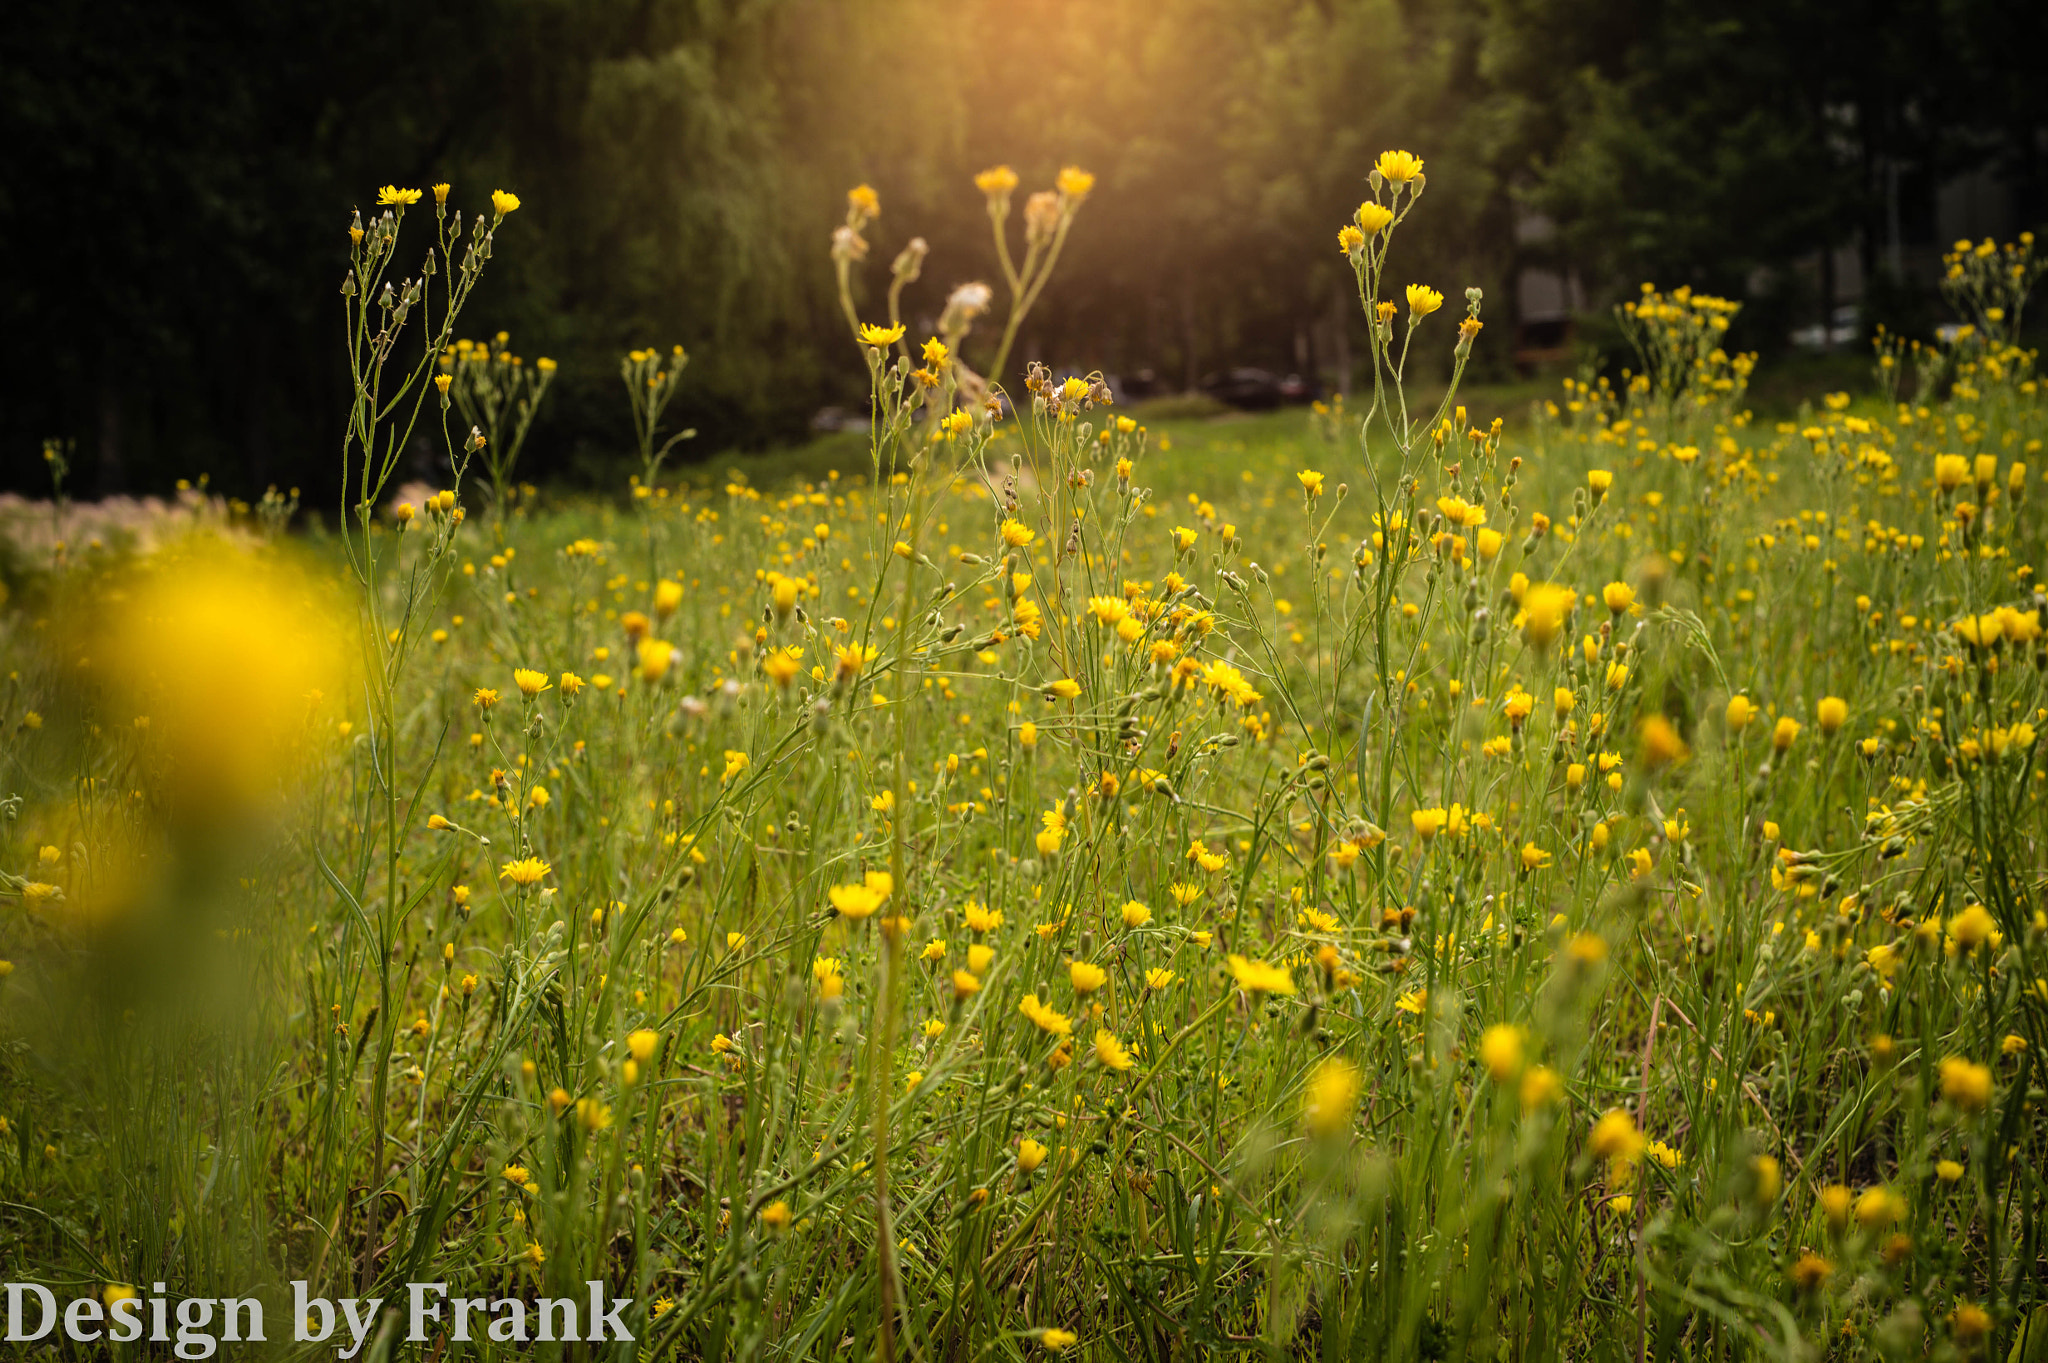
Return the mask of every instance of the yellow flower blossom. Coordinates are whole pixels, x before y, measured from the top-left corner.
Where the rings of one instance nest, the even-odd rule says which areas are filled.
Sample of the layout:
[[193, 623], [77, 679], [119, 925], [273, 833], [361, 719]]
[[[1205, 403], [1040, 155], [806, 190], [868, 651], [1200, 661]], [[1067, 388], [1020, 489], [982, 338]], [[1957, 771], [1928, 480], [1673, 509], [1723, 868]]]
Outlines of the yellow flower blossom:
[[1080, 961], [1072, 961], [1069, 966], [1070, 982], [1076, 994], [1084, 996], [1091, 994], [1103, 987], [1108, 978], [1107, 972], [1101, 967], [1094, 964]]
[[1106, 1029], [1097, 1029], [1094, 1039], [1094, 1049], [1097, 1060], [1106, 1068], [1120, 1072], [1131, 1070], [1135, 1063], [1128, 1051], [1114, 1034]]
[[1411, 320], [1417, 320], [1439, 309], [1443, 302], [1443, 296], [1441, 292], [1426, 285], [1418, 284], [1406, 285], [1405, 296]]
[[1363, 1085], [1362, 1077], [1356, 1065], [1341, 1056], [1330, 1056], [1319, 1062], [1304, 1088], [1303, 1116], [1311, 1132], [1322, 1137], [1336, 1136], [1350, 1130]]
[[1375, 163], [1374, 169], [1383, 179], [1397, 184], [1405, 184], [1414, 180], [1422, 174], [1424, 163], [1422, 159], [1402, 150], [1390, 150], [1380, 154]]
[[1227, 965], [1239, 989], [1252, 994], [1292, 995], [1297, 991], [1291, 973], [1284, 967], [1253, 960], [1237, 954], [1229, 954], [1226, 958]]
[[501, 876], [523, 888], [535, 885], [552, 871], [552, 867], [546, 861], [535, 856], [506, 862], [501, 869]]

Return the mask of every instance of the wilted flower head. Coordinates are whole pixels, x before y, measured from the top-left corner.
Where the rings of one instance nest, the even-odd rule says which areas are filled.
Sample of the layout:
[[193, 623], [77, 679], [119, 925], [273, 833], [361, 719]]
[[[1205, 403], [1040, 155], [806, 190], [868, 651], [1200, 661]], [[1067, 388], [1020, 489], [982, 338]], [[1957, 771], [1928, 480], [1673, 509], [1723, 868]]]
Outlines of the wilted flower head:
[[843, 224], [833, 230], [830, 254], [835, 261], [848, 262], [864, 261], [868, 256], [869, 244], [854, 227]]
[[1025, 222], [1028, 242], [1041, 243], [1049, 239], [1058, 228], [1063, 216], [1061, 196], [1054, 191], [1041, 191], [1031, 195], [1027, 200], [1025, 208]]
[[913, 237], [907, 242], [894, 261], [891, 268], [892, 277], [897, 281], [905, 284], [916, 281], [920, 276], [923, 263], [930, 250], [928, 242], [922, 237]]
[[974, 281], [957, 286], [949, 296], [939, 322], [939, 329], [942, 334], [952, 337], [965, 335], [979, 316], [987, 310], [992, 299], [991, 287], [985, 283]]

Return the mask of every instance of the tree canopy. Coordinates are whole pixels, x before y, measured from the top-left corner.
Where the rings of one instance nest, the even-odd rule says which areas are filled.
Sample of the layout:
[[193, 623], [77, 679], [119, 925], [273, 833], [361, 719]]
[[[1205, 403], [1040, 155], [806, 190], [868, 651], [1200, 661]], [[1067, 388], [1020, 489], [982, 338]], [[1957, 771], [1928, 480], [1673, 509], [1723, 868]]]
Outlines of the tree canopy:
[[[1480, 363], [1503, 369], [1512, 346], [1514, 273], [1529, 262], [1574, 268], [1600, 300], [1644, 277], [1736, 292], [1820, 249], [1859, 242], [1874, 273], [1901, 231], [1926, 233], [1939, 183], [1977, 165], [1997, 171], [2026, 223], [2040, 218], [2045, 92], [2031, 70], [2048, 18], [2018, 0], [1449, 0], [1043, 0], [636, 0], [462, 0], [426, 8], [369, 0], [341, 9], [313, 0], [184, 7], [98, 0], [24, 10], [0, 59], [0, 121], [13, 161], [0, 193], [0, 234], [13, 248], [4, 344], [11, 399], [0, 412], [0, 485], [38, 489], [43, 438], [75, 439], [84, 488], [154, 490], [198, 473], [248, 495], [271, 483], [324, 487], [343, 393], [334, 299], [350, 212], [385, 183], [454, 182], [457, 203], [514, 188], [525, 204], [470, 315], [562, 366], [525, 467], [552, 478], [609, 475], [629, 441], [617, 359], [631, 346], [684, 344], [691, 357], [677, 404], [701, 451], [798, 438], [819, 405], [856, 397], [862, 377], [835, 303], [826, 243], [853, 183], [880, 193], [870, 285], [912, 235], [932, 245], [905, 320], [927, 326], [952, 286], [997, 273], [975, 171], [1008, 162], [1031, 190], [1071, 163], [1099, 176], [1058, 277], [1014, 355], [1185, 384], [1228, 364], [1330, 369], [1355, 318], [1334, 238], [1378, 149], [1402, 146], [1428, 158], [1431, 222], [1404, 266], [1441, 289], [1488, 289]], [[1514, 230], [1528, 212], [1557, 225], [1546, 240]]]

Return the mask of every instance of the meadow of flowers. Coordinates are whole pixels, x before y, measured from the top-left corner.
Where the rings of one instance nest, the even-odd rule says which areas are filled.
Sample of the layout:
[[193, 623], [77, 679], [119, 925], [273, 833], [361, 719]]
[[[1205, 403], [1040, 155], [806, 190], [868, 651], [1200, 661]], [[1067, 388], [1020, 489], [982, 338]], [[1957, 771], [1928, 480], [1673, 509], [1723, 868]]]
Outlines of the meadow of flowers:
[[[1388, 152], [1340, 237], [1372, 335], [1370, 388], [1303, 421], [1150, 431], [1095, 377], [1029, 367], [1008, 400], [962, 356], [999, 290], [961, 290], [929, 339], [894, 315], [923, 243], [895, 258], [886, 303], [857, 301], [880, 199], [862, 186], [832, 244], [850, 338], [872, 384], [867, 459], [823, 479], [773, 486], [663, 470], [680, 348], [626, 357], [642, 470], [616, 504], [522, 494], [512, 464], [553, 367], [459, 340], [461, 311], [516, 197], [463, 219], [447, 192], [391, 189], [355, 225], [344, 297], [355, 386], [342, 516], [294, 535], [250, 513], [237, 534], [53, 543], [1, 618], [0, 1227], [9, 1273], [93, 1294], [265, 1295], [281, 1315], [293, 1280], [398, 1306], [408, 1281], [484, 1296], [578, 1295], [592, 1278], [631, 1298], [634, 1345], [405, 1340], [402, 1313], [382, 1317], [363, 1357], [1636, 1359], [2048, 1357], [2048, 1132], [2041, 1061], [2048, 1039], [2044, 408], [2019, 318], [2035, 271], [2030, 242], [1957, 246], [1949, 291], [1967, 326], [1939, 344], [1881, 340], [1872, 389], [1782, 424], [1751, 419], [1725, 300], [1647, 287], [1621, 311], [1641, 361], [1617, 381], [1588, 374], [1530, 413], [1475, 422], [1457, 396], [1484, 302], [1405, 282], [1398, 242], [1428, 183], [1418, 158]], [[1005, 268], [1005, 355], [1093, 186], [1078, 170], [1028, 202], [1012, 257], [1011, 172], [980, 176]], [[445, 444], [445, 480], [400, 494], [401, 453], [421, 433]], [[1405, 367], [1448, 354], [1424, 405]]]

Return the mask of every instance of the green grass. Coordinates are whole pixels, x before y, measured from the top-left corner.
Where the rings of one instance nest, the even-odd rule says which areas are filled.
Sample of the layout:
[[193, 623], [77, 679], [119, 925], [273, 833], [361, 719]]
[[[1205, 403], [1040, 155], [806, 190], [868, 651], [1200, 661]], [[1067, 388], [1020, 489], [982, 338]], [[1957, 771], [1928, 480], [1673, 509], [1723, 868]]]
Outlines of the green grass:
[[[104, 550], [54, 556], [0, 617], [8, 805], [0, 982], [0, 1222], [15, 1275], [90, 1294], [115, 1284], [263, 1298], [281, 1322], [296, 1278], [328, 1296], [401, 1297], [407, 1281], [532, 1300], [603, 1279], [658, 1357], [874, 1357], [1722, 1359], [2005, 1356], [2044, 1308], [2042, 1051], [2048, 1040], [2041, 612], [2043, 412], [2024, 355], [1968, 347], [1941, 405], [1820, 409], [1802, 426], [1744, 419], [1741, 394], [1637, 393], [1553, 417], [1511, 395], [1468, 395], [1470, 434], [1307, 413], [1136, 426], [1070, 397], [936, 443], [900, 371], [878, 366], [874, 445], [841, 438], [638, 497], [372, 510], [338, 534], [247, 547], [187, 539], [137, 561]], [[526, 1357], [505, 1343], [384, 1335], [368, 1356]], [[541, 1356], [633, 1356], [545, 1344]]]

